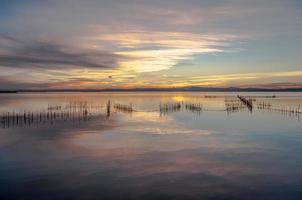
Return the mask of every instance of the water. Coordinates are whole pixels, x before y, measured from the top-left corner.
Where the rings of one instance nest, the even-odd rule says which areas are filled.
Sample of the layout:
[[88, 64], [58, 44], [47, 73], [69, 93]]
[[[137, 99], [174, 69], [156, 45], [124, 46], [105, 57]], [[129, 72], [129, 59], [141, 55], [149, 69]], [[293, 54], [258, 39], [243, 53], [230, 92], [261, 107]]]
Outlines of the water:
[[[0, 112], [4, 116], [6, 112], [25, 114], [32, 113], [34, 117], [31, 122], [31, 114], [26, 124], [20, 121], [8, 124], [0, 123], [0, 199], [166, 199], [202, 199], [221, 200], [252, 199], [295, 200], [302, 199], [302, 124], [298, 113], [284, 111], [297, 109], [302, 103], [302, 93], [172, 93], [142, 92], [140, 93], [36, 93], [0, 94]], [[254, 109], [250, 110], [236, 98], [238, 94], [252, 100]], [[160, 111], [158, 107], [179, 104], [181, 108]], [[116, 104], [126, 105], [134, 109], [130, 111], [114, 108]], [[260, 103], [270, 104], [270, 108], [281, 108], [284, 110], [260, 109]], [[66, 116], [74, 110], [70, 105], [76, 106], [78, 117]], [[197, 105], [203, 109], [186, 109], [185, 104]], [[234, 106], [226, 112], [226, 97]], [[46, 118], [47, 112], [57, 113], [55, 119]], [[83, 117], [83, 105], [87, 105], [87, 117]], [[107, 106], [110, 100], [110, 114]], [[45, 116], [40, 120], [39, 113]]]

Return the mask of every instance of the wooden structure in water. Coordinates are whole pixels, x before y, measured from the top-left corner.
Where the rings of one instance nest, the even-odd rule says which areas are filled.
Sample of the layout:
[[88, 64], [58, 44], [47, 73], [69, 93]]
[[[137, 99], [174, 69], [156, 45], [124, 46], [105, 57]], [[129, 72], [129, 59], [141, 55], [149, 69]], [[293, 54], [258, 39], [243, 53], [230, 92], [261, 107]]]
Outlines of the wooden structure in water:
[[240, 99], [237, 98], [239, 97], [233, 96], [226, 96], [225, 99], [225, 104], [226, 110], [228, 114], [238, 112], [242, 110], [245, 110], [246, 108], [246, 106], [242, 103]]
[[203, 105], [199, 103], [198, 104], [190, 103], [186, 103], [185, 106], [186, 110], [189, 110], [193, 112], [201, 112], [203, 109]]
[[110, 99], [107, 104], [106, 109], [107, 117], [110, 117], [110, 113], [111, 107]]
[[132, 104], [128, 105], [122, 104], [114, 104], [113, 108], [117, 111], [127, 113], [132, 113], [134, 110], [132, 106]]
[[164, 104], [160, 104], [159, 107], [159, 111], [161, 115], [163, 114], [167, 114], [167, 113], [179, 111], [181, 108], [181, 103], [166, 103]]
[[257, 109], [260, 110], [271, 112], [271, 111], [278, 112], [285, 114], [298, 114], [296, 115], [302, 114], [302, 111], [300, 109], [300, 105], [296, 106], [298, 107], [290, 106], [275, 106], [270, 103], [264, 102], [261, 102], [257, 103]]
[[253, 103], [251, 98], [248, 99], [242, 96], [239, 95], [237, 96], [240, 101], [245, 105], [246, 105], [250, 112], [252, 112], [253, 108]]
[[[38, 111], [9, 112], [4, 112], [0, 113], [0, 127], [5, 128], [19, 126], [23, 127], [28, 126], [41, 124], [45, 124], [47, 123], [52, 124], [56, 122], [72, 121], [76, 122], [81, 121], [85, 121], [89, 120], [93, 117], [103, 114], [103, 105], [92, 105], [85, 102], [71, 102], [63, 106], [58, 105], [50, 106], [49, 104], [46, 110]], [[110, 115], [110, 103], [107, 107], [107, 110], [109, 106], [109, 115]]]

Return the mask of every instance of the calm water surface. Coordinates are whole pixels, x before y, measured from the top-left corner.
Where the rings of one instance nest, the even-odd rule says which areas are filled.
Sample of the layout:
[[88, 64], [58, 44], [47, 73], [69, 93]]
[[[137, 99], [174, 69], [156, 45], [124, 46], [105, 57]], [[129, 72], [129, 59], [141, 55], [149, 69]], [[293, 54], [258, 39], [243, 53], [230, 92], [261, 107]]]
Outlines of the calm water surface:
[[[151, 93], [36, 93], [0, 94], [0, 113], [5, 116], [6, 112], [25, 114], [34, 113], [32, 122], [30, 114], [27, 123], [20, 123], [20, 118], [17, 125], [16, 119], [8, 124], [2, 120], [0, 130], [0, 199], [155, 199], [188, 199], [239, 200], [243, 199], [302, 200], [302, 129], [301, 114], [276, 110], [278, 109], [297, 110], [302, 103], [302, 93], [238, 93], [244, 96], [253, 96], [253, 110], [242, 104], [237, 108], [226, 111], [226, 96], [238, 106], [237, 93]], [[75, 105], [88, 105], [88, 117], [73, 118], [65, 114]], [[160, 112], [159, 105], [180, 105], [180, 107]], [[132, 106], [133, 112], [115, 108], [117, 104]], [[43, 117], [48, 112], [57, 112], [55, 119], [47, 120]], [[187, 103], [201, 106], [202, 110], [185, 108]], [[258, 106], [264, 103], [270, 105], [270, 109], [262, 109]], [[108, 101], [110, 101], [110, 113], [108, 114]], [[274, 94], [277, 98], [270, 98]], [[63, 116], [60, 120], [58, 114]]]

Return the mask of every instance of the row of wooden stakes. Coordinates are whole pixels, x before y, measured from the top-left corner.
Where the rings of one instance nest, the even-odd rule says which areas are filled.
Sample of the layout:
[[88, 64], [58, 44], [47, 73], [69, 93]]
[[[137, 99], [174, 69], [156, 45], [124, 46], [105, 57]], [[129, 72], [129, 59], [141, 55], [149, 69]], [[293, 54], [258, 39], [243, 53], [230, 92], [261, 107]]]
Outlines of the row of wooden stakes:
[[272, 104], [265, 102], [259, 102], [261, 103], [257, 103], [257, 108], [258, 110], [273, 111], [277, 112], [286, 113], [301, 114], [302, 112], [300, 109], [300, 105], [296, 106], [298, 107], [288, 106], [273, 106]]
[[[35, 111], [13, 112], [4, 112], [0, 113], [0, 126], [3, 128], [18, 126], [29, 126], [35, 124], [49, 123], [52, 124], [56, 122], [63, 121], [86, 121], [93, 117], [104, 113], [104, 105], [91, 105], [86, 102], [72, 102], [64, 106], [58, 105], [51, 105], [53, 106], [48, 105], [47, 109], [42, 111]], [[107, 116], [110, 116], [110, 111], [107, 104]]]

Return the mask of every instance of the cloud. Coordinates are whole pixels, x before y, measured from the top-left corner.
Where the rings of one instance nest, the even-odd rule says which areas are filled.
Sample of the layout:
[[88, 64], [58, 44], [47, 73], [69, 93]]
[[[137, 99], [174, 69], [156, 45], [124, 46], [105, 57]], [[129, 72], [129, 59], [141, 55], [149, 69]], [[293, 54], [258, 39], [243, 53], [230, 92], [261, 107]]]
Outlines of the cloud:
[[239, 87], [246, 88], [258, 88], [273, 89], [280, 88], [278, 89], [287, 88], [302, 88], [302, 83], [298, 83], [284, 82], [277, 82], [275, 83], [259, 84], [252, 84], [242, 85]]
[[195, 55], [201, 54], [218, 53], [239, 51], [237, 47], [232, 46], [232, 42], [240, 41], [240, 37], [235, 35], [219, 34], [212, 34], [208, 35], [204, 34], [197, 34], [186, 32], [161, 32], [132, 30], [134, 31], [126, 31], [118, 33], [102, 33], [95, 37], [94, 40], [110, 42], [115, 45], [120, 49], [122, 49], [115, 54], [125, 56], [132, 59], [121, 61], [120, 66], [125, 69], [129, 70], [133, 70], [139, 73], [146, 72], [160, 71], [162, 70], [169, 69], [176, 65], [183, 60], [193, 59]]
[[237, 86], [244, 82], [248, 83], [249, 82], [253, 82], [257, 81], [263, 83], [264, 81], [267, 82], [279, 80], [275, 78], [284, 78], [289, 79], [289, 78], [293, 80], [293, 78], [299, 79], [301, 80], [302, 75], [302, 71], [300, 70], [296, 70], [298, 71], [290, 71], [268, 72], [262, 72], [246, 73], [228, 74], [208, 75], [200, 76], [196, 76], [190, 77], [190, 81], [184, 81], [189, 78], [187, 77], [182, 80], [174, 80], [174, 84], [178, 83], [183, 85], [184, 86], [225, 86], [229, 85], [229, 87], [233, 83]]
[[27, 82], [23, 80], [19, 80], [14, 77], [8, 76], [0, 76], [0, 90], [6, 90], [23, 89], [36, 89], [43, 88], [47, 88], [50, 86], [46, 83], [34, 82]]
[[5, 89], [3, 90], [10, 89], [79, 89], [88, 88], [93, 89], [110, 84], [110, 81], [105, 79], [97, 79], [99, 80], [88, 78], [66, 78], [63, 80], [56, 79], [50, 80], [19, 80], [12, 76], [0, 76], [0, 89]]
[[[118, 59], [122, 57], [113, 53], [108, 53], [96, 50], [77, 49], [70, 46], [66, 46], [62, 44], [58, 44], [49, 42], [33, 41], [27, 41], [9, 36], [0, 35], [0, 43], [1, 41], [0, 48], [0, 66], [8, 67], [21, 68], [33, 68], [56, 69], [65, 68], [69, 69], [80, 68], [111, 69], [117, 67]], [[3, 49], [7, 47], [8, 45], [8, 49]], [[5, 45], [3, 44], [5, 41]]]
[[[99, 87], [133, 87], [197, 85], [217, 85], [265, 80], [261, 74], [250, 74], [265, 71], [287, 71], [300, 69], [301, 58], [298, 54], [301, 49], [301, 7], [297, 0], [256, 0], [252, 2], [247, 0], [175, 0], [171, 1], [153, 0], [126, 0], [120, 1], [94, 0], [80, 1], [82, 0], [39, 1], [33, 0], [24, 2], [16, 1], [7, 1], [0, 15], [0, 33], [6, 33], [0, 36], [0, 65], [1, 75], [10, 75], [16, 80], [28, 83], [32, 79], [41, 86], [54, 87], [65, 84], [74, 87]], [[297, 82], [297, 76], [286, 76], [277, 74], [269, 76], [270, 80]], [[248, 75], [233, 75], [233, 73], [252, 72]], [[156, 74], [151, 78], [146, 77], [147, 72]], [[185, 77], [168, 76], [175, 73]], [[164, 72], [168, 77], [160, 77]], [[106, 80], [111, 82], [105, 84]]]

